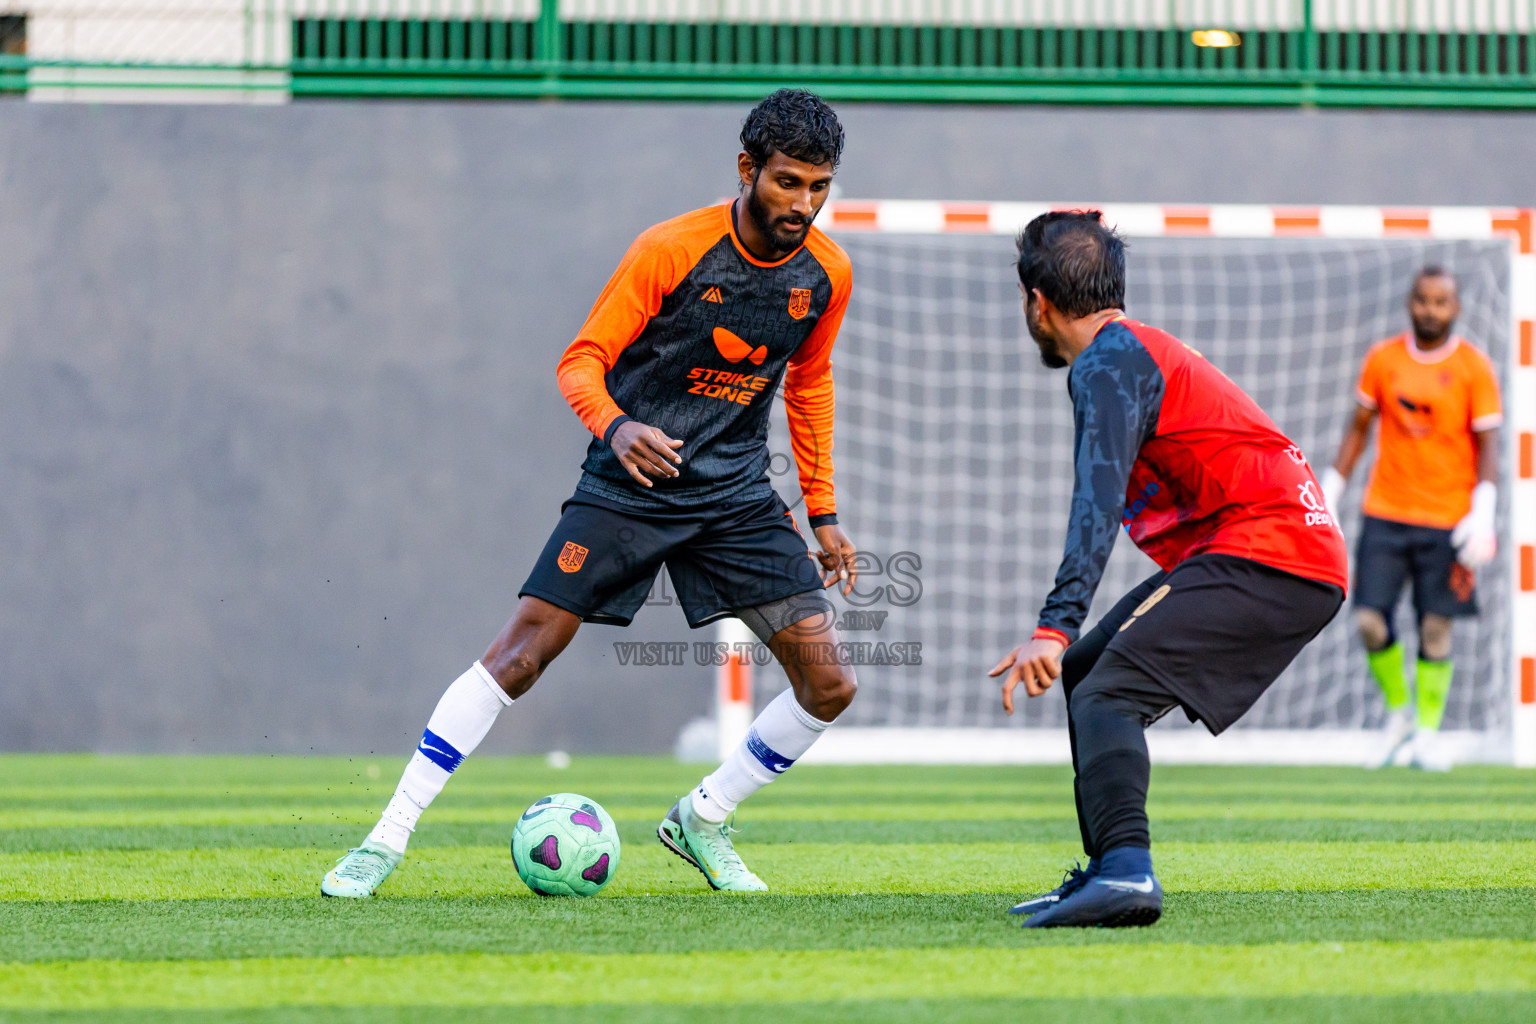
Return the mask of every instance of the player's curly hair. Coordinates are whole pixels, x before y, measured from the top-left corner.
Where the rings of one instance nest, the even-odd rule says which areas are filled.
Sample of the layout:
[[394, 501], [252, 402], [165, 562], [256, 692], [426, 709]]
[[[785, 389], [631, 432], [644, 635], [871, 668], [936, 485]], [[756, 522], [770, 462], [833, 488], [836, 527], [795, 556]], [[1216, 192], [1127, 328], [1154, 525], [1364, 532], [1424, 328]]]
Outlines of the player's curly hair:
[[776, 91], [759, 102], [748, 114], [741, 129], [740, 142], [759, 170], [776, 151], [813, 165], [830, 163], [835, 171], [840, 161], [844, 140], [843, 128], [834, 110], [818, 96], [806, 90], [785, 88]]
[[1104, 222], [1099, 210], [1080, 211], [1052, 211], [1033, 218], [1016, 239], [1018, 254], [1017, 271], [1026, 295], [1037, 289], [1068, 317], [1079, 318], [1108, 308], [1124, 309], [1125, 286], [1125, 244], [1118, 234]]

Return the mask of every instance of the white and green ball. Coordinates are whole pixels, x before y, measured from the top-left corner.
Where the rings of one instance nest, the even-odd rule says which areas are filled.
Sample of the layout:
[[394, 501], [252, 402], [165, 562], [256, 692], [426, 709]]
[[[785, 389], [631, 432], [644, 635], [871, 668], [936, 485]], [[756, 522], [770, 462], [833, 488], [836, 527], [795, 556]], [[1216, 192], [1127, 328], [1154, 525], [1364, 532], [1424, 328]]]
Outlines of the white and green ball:
[[576, 793], [557, 793], [537, 800], [524, 812], [514, 828], [511, 841], [511, 857], [520, 879], [539, 895], [590, 896], [602, 890], [614, 876], [619, 864], [620, 842], [613, 818], [595, 801]]

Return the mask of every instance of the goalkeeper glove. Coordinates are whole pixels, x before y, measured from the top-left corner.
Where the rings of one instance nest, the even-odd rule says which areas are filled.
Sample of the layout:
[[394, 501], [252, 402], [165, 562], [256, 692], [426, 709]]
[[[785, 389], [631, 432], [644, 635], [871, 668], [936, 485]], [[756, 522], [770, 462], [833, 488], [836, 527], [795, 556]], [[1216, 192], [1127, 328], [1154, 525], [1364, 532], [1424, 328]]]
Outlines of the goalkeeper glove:
[[1329, 466], [1322, 473], [1319, 481], [1326, 506], [1336, 525], [1339, 525], [1339, 503], [1346, 486], [1346, 480], [1335, 467]]
[[1455, 527], [1451, 535], [1452, 542], [1457, 551], [1457, 560], [1469, 569], [1477, 569], [1491, 561], [1496, 553], [1497, 545], [1495, 522], [1497, 495], [1496, 485], [1490, 481], [1482, 481], [1473, 490], [1471, 511]]

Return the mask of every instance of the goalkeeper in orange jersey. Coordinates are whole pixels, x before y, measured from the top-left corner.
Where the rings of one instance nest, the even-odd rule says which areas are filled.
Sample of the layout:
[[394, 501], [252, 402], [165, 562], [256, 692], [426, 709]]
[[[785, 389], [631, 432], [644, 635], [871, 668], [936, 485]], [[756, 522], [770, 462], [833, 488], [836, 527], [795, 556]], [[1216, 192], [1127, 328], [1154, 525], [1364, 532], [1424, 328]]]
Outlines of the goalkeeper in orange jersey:
[[[1412, 331], [1378, 342], [1365, 358], [1356, 395], [1357, 405], [1333, 466], [1324, 471], [1321, 482], [1330, 511], [1336, 511], [1348, 478], [1368, 442], [1372, 421], [1380, 415], [1379, 452], [1363, 501], [1364, 521], [1358, 541], [1354, 588], [1356, 616], [1371, 671], [1382, 690], [1388, 710], [1387, 741], [1382, 764], [1391, 764], [1410, 743], [1414, 767], [1448, 771], [1452, 759], [1437, 737], [1452, 679], [1452, 619], [1477, 614], [1474, 571], [1494, 558], [1498, 435], [1502, 417], [1498, 382], [1488, 357], [1451, 332], [1460, 307], [1456, 281], [1446, 269], [1429, 265], [1416, 274], [1408, 302]], [[1394, 610], [1404, 586], [1410, 580], [1418, 626], [1418, 658], [1412, 695], [1405, 670], [1404, 650], [1394, 631]]]

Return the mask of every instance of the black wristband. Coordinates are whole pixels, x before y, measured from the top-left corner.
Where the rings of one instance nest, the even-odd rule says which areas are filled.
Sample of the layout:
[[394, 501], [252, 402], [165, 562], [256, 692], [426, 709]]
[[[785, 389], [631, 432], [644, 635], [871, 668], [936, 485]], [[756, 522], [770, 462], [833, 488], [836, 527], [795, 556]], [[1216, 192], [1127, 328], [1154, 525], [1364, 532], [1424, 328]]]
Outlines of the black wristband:
[[612, 421], [605, 431], [602, 439], [605, 444], [610, 444], [613, 436], [619, 426], [626, 422], [630, 422], [633, 418], [625, 414], [621, 414]]
[[814, 515], [808, 516], [808, 522], [812, 529], [828, 525], [837, 525], [838, 521], [836, 513], [825, 513], [827, 514]]

